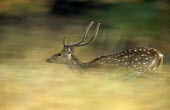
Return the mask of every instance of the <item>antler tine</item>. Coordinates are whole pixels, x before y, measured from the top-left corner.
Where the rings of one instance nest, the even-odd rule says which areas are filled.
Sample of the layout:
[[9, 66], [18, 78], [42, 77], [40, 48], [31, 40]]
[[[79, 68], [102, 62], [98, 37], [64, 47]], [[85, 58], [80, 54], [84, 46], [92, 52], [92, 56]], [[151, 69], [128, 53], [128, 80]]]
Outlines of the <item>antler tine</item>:
[[63, 45], [66, 46], [66, 36], [65, 36], [63, 41]]
[[86, 27], [86, 31], [81, 41], [78, 42], [73, 44], [70, 44], [70, 46], [72, 45], [76, 46], [80, 46], [78, 45], [80, 44], [86, 39], [87, 39], [88, 36], [87, 35], [94, 22], [95, 21], [91, 21], [87, 28]]
[[77, 45], [80, 46], [84, 46], [90, 43], [96, 38], [100, 25], [100, 23], [97, 24], [99, 25], [97, 25], [95, 33], [88, 42], [81, 44]]

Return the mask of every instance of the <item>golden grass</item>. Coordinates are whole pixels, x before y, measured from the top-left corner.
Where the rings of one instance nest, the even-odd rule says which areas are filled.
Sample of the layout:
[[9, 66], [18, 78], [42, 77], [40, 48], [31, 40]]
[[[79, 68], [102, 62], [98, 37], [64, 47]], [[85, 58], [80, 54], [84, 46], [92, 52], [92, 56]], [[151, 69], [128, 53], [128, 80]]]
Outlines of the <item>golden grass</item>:
[[[163, 71], [162, 73], [167, 75], [166, 79], [163, 75], [153, 76], [151, 75], [146, 78], [139, 78], [127, 81], [115, 80], [114, 75], [99, 75], [97, 76], [91, 75], [79, 77], [72, 72], [68, 67], [64, 65], [46, 63], [46, 59], [59, 50], [61, 46], [61, 37], [57, 36], [64, 36], [66, 30], [55, 33], [48, 30], [42, 31], [34, 29], [30, 32], [27, 28], [25, 31], [19, 28], [4, 28], [4, 38], [0, 45], [0, 90], [0, 110], [169, 110], [170, 94], [169, 95], [170, 89], [170, 72], [169, 65], [164, 65]], [[87, 50], [90, 53], [82, 52], [87, 48], [78, 49], [76, 55], [85, 61], [89, 60], [97, 56], [93, 49]], [[103, 53], [98, 51], [100, 50], [95, 50], [97, 53]], [[91, 55], [91, 58], [84, 56]], [[71, 33], [70, 28], [68, 28]], [[52, 35], [52, 37], [48, 36]]]

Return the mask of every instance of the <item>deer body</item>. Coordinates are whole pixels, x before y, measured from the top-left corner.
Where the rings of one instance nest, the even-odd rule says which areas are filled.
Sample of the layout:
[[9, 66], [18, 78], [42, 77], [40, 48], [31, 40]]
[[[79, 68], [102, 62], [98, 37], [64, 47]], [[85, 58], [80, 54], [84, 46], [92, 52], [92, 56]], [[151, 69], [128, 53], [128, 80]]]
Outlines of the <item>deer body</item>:
[[66, 37], [65, 37], [63, 42], [64, 46], [63, 50], [57, 54], [54, 55], [50, 58], [47, 61], [51, 63], [57, 63], [66, 64], [72, 69], [80, 70], [95, 69], [104, 69], [114, 71], [122, 70], [126, 70], [138, 76], [145, 72], [153, 72], [157, 70], [161, 70], [161, 68], [163, 61], [163, 54], [155, 49], [147, 47], [137, 48], [131, 49], [127, 49], [123, 51], [116, 53], [103, 56], [101, 56], [91, 61], [86, 63], [82, 62], [73, 54], [75, 49], [75, 47], [83, 46], [88, 44], [90, 43], [96, 38], [98, 30], [99, 30], [100, 22], [97, 26], [95, 34], [93, 36], [88, 42], [84, 43], [83, 43], [87, 38], [88, 37], [87, 34], [89, 30], [93, 23], [92, 21], [87, 28], [84, 36], [81, 41], [78, 42], [73, 44], [67, 45], [66, 42]]

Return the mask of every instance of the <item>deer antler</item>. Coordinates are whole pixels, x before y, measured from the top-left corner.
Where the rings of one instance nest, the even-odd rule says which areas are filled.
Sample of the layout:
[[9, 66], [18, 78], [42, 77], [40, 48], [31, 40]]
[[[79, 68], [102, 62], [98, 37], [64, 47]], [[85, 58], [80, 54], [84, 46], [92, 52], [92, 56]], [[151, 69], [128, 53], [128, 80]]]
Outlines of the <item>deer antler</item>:
[[70, 45], [73, 45], [78, 46], [80, 44], [87, 38], [87, 35], [94, 22], [95, 21], [91, 21], [87, 28], [86, 27], [86, 31], [81, 41], [80, 41], [76, 43]]
[[97, 25], [95, 33], [88, 42], [81, 44], [77, 45], [80, 46], [84, 46], [90, 43], [96, 38], [100, 25], [100, 23], [97, 24], [99, 25]]
[[[88, 33], [94, 22], [95, 21], [91, 21], [87, 28], [86, 29], [85, 33], [82, 39], [82, 40], [79, 41], [79, 42], [67, 45], [68, 46], [76, 46], [74, 47], [82, 46], [86, 45], [90, 43], [96, 38], [100, 25], [100, 23], [97, 24], [99, 25], [97, 25], [95, 33], [89, 41], [85, 43], [83, 43], [88, 37]], [[63, 44], [66, 45], [66, 37], [64, 37]], [[82, 43], [84, 44], [81, 44]]]
[[66, 36], [65, 36], [63, 41], [63, 45], [66, 46], [67, 45], [66, 42]]

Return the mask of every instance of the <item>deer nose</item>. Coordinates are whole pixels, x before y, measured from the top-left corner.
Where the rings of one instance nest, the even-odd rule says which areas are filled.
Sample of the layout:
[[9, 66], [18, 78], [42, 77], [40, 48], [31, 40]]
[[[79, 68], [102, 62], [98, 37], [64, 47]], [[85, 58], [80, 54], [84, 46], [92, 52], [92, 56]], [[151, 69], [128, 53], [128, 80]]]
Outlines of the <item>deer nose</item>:
[[48, 63], [52, 63], [49, 58], [48, 60], [47, 58], [47, 61]]

